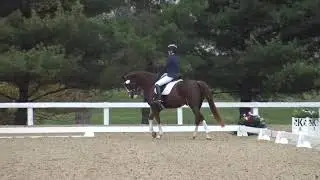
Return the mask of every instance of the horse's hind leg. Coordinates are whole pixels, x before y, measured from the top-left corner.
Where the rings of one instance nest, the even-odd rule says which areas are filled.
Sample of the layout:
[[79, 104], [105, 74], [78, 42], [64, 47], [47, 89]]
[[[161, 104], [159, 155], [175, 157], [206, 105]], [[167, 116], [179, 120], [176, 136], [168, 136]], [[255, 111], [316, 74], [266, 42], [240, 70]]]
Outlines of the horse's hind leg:
[[201, 122], [203, 126], [206, 133], [206, 139], [210, 140], [211, 138], [209, 134], [209, 132], [208, 127], [203, 115], [200, 110], [201, 107], [195, 108], [196, 107], [192, 108], [191, 108], [195, 116], [195, 129], [193, 135], [193, 139], [195, 139], [198, 131], [198, 128], [200, 124]]
[[202, 120], [202, 124], [204, 128], [206, 135], [206, 139], [209, 140], [211, 139], [211, 136], [209, 134], [209, 130], [206, 122], [204, 118], [204, 117], [200, 111], [201, 120], [200, 123]]
[[199, 103], [197, 105], [191, 106], [190, 107], [192, 110], [195, 117], [195, 129], [193, 135], [193, 139], [195, 139], [198, 131], [198, 128], [201, 122], [202, 122], [204, 128], [206, 133], [206, 139], [211, 139], [211, 136], [210, 138], [208, 127], [204, 118], [203, 114], [201, 112], [201, 108], [204, 98], [205, 97], [200, 96]]
[[208, 140], [212, 139], [211, 138], [209, 134], [209, 130], [205, 119], [203, 115], [200, 110], [201, 110], [202, 102], [203, 104], [204, 97], [201, 97], [201, 100], [198, 106], [199, 109], [200, 121], [201, 124], [201, 121], [206, 134], [206, 139]]
[[195, 117], [195, 129], [193, 135], [193, 139], [195, 139], [197, 134], [199, 125], [202, 120], [201, 121], [201, 117], [203, 117], [200, 111], [200, 109], [193, 107], [191, 107], [192, 110]]

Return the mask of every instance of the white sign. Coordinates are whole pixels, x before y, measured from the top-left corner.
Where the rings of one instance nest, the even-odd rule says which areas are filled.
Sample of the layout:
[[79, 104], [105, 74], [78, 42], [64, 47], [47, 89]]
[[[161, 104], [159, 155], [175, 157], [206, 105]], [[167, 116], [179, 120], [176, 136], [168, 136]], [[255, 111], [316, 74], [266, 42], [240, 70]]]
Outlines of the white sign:
[[307, 135], [314, 136], [320, 136], [320, 123], [319, 118], [296, 118], [292, 117], [292, 133], [297, 134], [298, 134], [299, 131], [301, 131], [307, 134]]

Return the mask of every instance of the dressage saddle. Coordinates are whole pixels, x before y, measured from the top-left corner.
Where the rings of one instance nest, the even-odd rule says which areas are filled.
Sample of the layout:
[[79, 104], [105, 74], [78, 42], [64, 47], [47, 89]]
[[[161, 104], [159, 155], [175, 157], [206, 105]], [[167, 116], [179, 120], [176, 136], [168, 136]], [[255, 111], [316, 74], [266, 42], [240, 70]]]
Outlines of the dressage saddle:
[[[170, 82], [175, 81], [179, 79], [182, 79], [184, 77], [180, 74], [177, 75], [177, 76], [172, 79], [172, 80], [165, 84], [161, 86], [160, 87], [160, 93], [162, 93], [165, 88]], [[156, 79], [158, 80], [162, 77], [160, 76]]]

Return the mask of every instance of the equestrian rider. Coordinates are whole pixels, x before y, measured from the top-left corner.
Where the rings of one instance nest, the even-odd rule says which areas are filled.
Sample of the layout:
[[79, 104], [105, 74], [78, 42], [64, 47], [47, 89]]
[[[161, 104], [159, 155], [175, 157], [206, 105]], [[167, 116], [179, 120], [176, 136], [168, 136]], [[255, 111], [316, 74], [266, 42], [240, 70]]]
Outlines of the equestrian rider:
[[162, 74], [162, 76], [155, 84], [156, 91], [157, 95], [157, 97], [155, 101], [160, 102], [161, 100], [161, 96], [160, 87], [168, 83], [179, 76], [180, 72], [180, 58], [176, 55], [177, 49], [177, 45], [173, 44], [169, 44], [168, 47], [168, 55], [167, 62], [161, 74]]

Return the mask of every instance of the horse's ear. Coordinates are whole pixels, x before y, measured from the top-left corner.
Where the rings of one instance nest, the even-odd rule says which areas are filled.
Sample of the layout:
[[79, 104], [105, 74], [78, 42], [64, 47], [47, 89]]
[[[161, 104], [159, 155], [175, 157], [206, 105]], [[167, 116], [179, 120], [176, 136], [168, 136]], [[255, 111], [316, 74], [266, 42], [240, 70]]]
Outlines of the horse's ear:
[[124, 80], [127, 80], [127, 74], [126, 76], [127, 73], [124, 74], [120, 77]]

